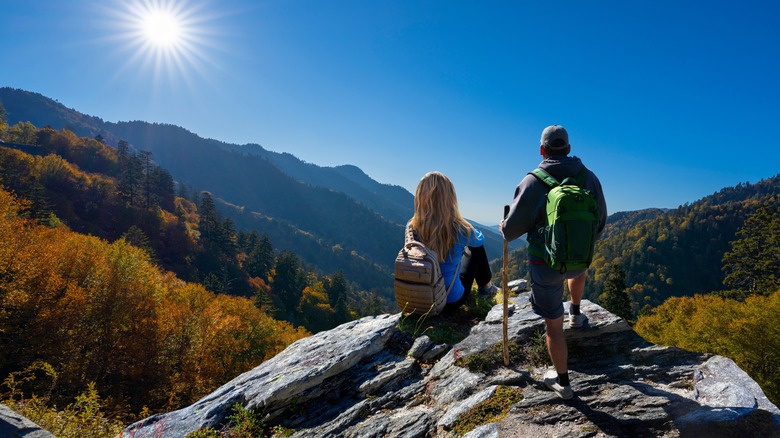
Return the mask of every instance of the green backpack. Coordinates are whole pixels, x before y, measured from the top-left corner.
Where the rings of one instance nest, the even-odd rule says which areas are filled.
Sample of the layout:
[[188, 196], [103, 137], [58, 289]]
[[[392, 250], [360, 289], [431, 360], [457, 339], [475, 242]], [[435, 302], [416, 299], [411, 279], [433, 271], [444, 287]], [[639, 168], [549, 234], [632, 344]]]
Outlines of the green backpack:
[[591, 264], [599, 223], [598, 204], [591, 191], [584, 188], [585, 168], [575, 177], [567, 177], [561, 183], [541, 168], [536, 168], [531, 173], [551, 188], [546, 197], [546, 219], [544, 224], [539, 230], [543, 242], [530, 242], [529, 251], [532, 255], [542, 258], [551, 268], [561, 271], [585, 269]]

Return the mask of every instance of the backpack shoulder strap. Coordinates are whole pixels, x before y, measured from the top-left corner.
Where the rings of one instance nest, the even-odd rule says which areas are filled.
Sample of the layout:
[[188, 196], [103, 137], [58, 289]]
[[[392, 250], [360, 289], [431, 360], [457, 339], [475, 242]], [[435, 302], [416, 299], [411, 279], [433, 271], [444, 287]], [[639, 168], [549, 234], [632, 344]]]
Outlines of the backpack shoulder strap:
[[411, 220], [409, 223], [408, 221], [405, 231], [405, 245], [410, 243], [411, 242], [416, 240], [414, 237], [414, 231], [411, 224]]
[[[461, 259], [456, 266], [452, 281], [446, 290], [446, 295], [448, 296], [454, 285], [456, 280], [459, 280], [459, 273], [461, 265], [462, 257]], [[466, 293], [465, 289], [464, 291], [464, 295]]]
[[587, 169], [583, 164], [583, 166], [580, 172], [576, 175], [578, 185], [583, 188], [585, 188], [586, 177], [586, 173]]
[[537, 168], [528, 173], [532, 174], [549, 186], [554, 188], [560, 185], [559, 181], [553, 177], [547, 172], [543, 169], [537, 167]]
[[561, 182], [561, 185], [575, 185], [579, 187], [584, 189], [585, 185], [585, 169], [584, 167], [580, 172], [573, 176], [567, 177]]

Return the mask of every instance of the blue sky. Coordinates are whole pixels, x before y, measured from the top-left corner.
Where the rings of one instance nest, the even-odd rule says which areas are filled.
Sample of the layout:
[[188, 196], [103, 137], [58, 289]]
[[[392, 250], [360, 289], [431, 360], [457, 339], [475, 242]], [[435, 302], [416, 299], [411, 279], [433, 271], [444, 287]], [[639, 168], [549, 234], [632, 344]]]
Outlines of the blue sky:
[[[489, 226], [498, 222], [520, 179], [539, 163], [538, 140], [544, 126], [559, 123], [568, 128], [573, 152], [601, 178], [610, 212], [656, 207], [674, 208], [740, 182], [755, 182], [780, 173], [780, 154], [776, 138], [780, 117], [780, 37], [779, 2], [607, 1], [515, 2], [486, 1], [144, 0], [4, 0], [0, 17], [0, 45], [5, 65], [0, 71], [0, 84], [41, 93], [79, 111], [111, 121], [139, 120], [177, 124], [204, 137], [240, 144], [257, 143], [272, 151], [288, 152], [317, 165], [355, 164], [379, 182], [401, 185], [412, 192], [426, 171], [441, 170], [454, 181], [463, 215]], [[152, 46], [149, 34], [137, 30], [150, 10], [168, 10], [180, 30], [171, 46]]]

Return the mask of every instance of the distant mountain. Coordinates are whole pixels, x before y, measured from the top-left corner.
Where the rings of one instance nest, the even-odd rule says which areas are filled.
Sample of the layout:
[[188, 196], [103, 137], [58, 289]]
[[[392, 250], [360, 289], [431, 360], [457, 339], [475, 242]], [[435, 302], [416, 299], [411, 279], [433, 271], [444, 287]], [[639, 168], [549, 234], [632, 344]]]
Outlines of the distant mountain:
[[[386, 219], [403, 226], [413, 216], [413, 195], [402, 187], [379, 183], [368, 176], [359, 167], [352, 165], [344, 165], [333, 167], [322, 167], [305, 162], [290, 154], [269, 151], [256, 144], [240, 146], [221, 143], [221, 146], [228, 150], [259, 156], [267, 159], [285, 173], [302, 182], [317, 187], [322, 187], [343, 193], [375, 211]], [[486, 240], [486, 251], [490, 259], [502, 257], [503, 237], [493, 228], [469, 221], [484, 233]], [[521, 248], [526, 243], [523, 239], [509, 243], [511, 250]]]
[[10, 126], [19, 122], [29, 122], [40, 128], [50, 126], [56, 129], [66, 128], [80, 136], [93, 138], [98, 135], [102, 135], [108, 143], [116, 146], [118, 140], [103, 128], [104, 121], [98, 117], [88, 116], [66, 107], [59, 102], [37, 93], [6, 87], [0, 87], [0, 101], [7, 110], [7, 118]]
[[[334, 274], [340, 259], [345, 265], [360, 264], [362, 275], [353, 275], [345, 270], [344, 275], [352, 281], [362, 278], [358, 285], [364, 289], [382, 291], [388, 300], [392, 292], [390, 266], [404, 231], [396, 220], [389, 220], [359, 201], [340, 191], [307, 183], [285, 173], [266, 157], [239, 151], [238, 147], [215, 140], [204, 139], [180, 127], [136, 121], [113, 123], [81, 114], [39, 94], [7, 88], [0, 88], [0, 100], [6, 109], [9, 124], [27, 120], [40, 127], [66, 128], [81, 136], [101, 136], [108, 144], [115, 144], [120, 140], [128, 141], [134, 150], [150, 151], [155, 163], [170, 172], [175, 180], [189, 189], [209, 191], [227, 215], [240, 225], [252, 224], [261, 233], [268, 231], [276, 248], [293, 250], [309, 265], [314, 267], [337, 266], [334, 270], [320, 269], [327, 274]], [[357, 187], [356, 183], [332, 170], [335, 177]]]
[[288, 153], [281, 153], [269, 151], [257, 144], [249, 144], [241, 146], [223, 143], [219, 145], [226, 150], [262, 157], [274, 164], [282, 171], [293, 178], [312, 186], [325, 188], [343, 193], [375, 211], [388, 220], [398, 224], [404, 224], [413, 215], [413, 195], [402, 187], [378, 183], [372, 179], [356, 166], [348, 165], [333, 167], [323, 167], [303, 161]]
[[[504, 240], [500, 232], [498, 225], [492, 226], [488, 226], [469, 220], [469, 221], [473, 226], [481, 231], [485, 237], [486, 240], [486, 251], [490, 260], [499, 259], [503, 257], [503, 244]], [[509, 241], [508, 248], [509, 251], [514, 251], [524, 247], [528, 244], [523, 237], [510, 242]], [[487, 248], [497, 248], [501, 251], [495, 256], [491, 256], [491, 252], [487, 250]]]
[[[114, 146], [121, 140], [128, 142], [133, 150], [150, 151], [155, 163], [170, 172], [176, 181], [189, 189], [210, 191], [224, 213], [240, 228], [253, 229], [267, 233], [277, 248], [293, 250], [308, 264], [328, 274], [351, 265], [343, 274], [367, 290], [382, 290], [387, 299], [391, 294], [390, 265], [401, 243], [403, 226], [413, 213], [413, 196], [402, 187], [378, 183], [355, 166], [323, 167], [304, 162], [288, 153], [270, 152], [258, 144], [237, 145], [200, 137], [178, 126], [137, 121], [112, 123], [99, 118], [82, 114], [40, 94], [6, 87], [0, 89], [0, 99], [7, 111], [9, 125], [26, 120], [39, 127], [50, 126], [56, 129], [66, 128], [80, 136], [95, 137], [99, 135], [106, 143]], [[486, 250], [491, 259], [501, 257], [502, 239], [497, 233], [482, 227], [487, 239]], [[349, 261], [342, 254], [350, 254]]]
[[650, 208], [640, 210], [614, 213], [609, 216], [601, 238], [606, 238], [612, 235], [624, 233], [642, 223], [648, 221], [652, 220], [668, 212], [669, 209]]

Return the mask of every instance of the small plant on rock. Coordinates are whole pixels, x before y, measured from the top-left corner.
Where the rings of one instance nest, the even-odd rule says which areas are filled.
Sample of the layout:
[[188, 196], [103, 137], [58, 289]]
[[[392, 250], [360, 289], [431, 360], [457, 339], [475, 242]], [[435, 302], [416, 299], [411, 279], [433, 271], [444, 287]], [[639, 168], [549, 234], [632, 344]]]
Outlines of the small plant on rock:
[[[517, 365], [523, 365], [530, 368], [546, 366], [551, 364], [547, 351], [544, 331], [540, 329], [529, 336], [524, 343], [509, 342], [509, 353], [510, 363]], [[488, 373], [496, 369], [503, 367], [503, 344], [499, 342], [480, 352], [456, 358], [456, 365], [466, 368], [473, 372], [484, 373]]]
[[522, 391], [519, 387], [498, 386], [494, 394], [486, 400], [476, 405], [458, 418], [453, 427], [452, 432], [458, 436], [462, 436], [480, 425], [498, 421], [505, 417], [513, 405], [523, 398]]
[[247, 409], [242, 405], [237, 403], [233, 408], [233, 414], [228, 417], [229, 423], [229, 432], [228, 436], [232, 438], [251, 438], [264, 436], [265, 430], [265, 425], [262, 421], [259, 414], [253, 410]]

